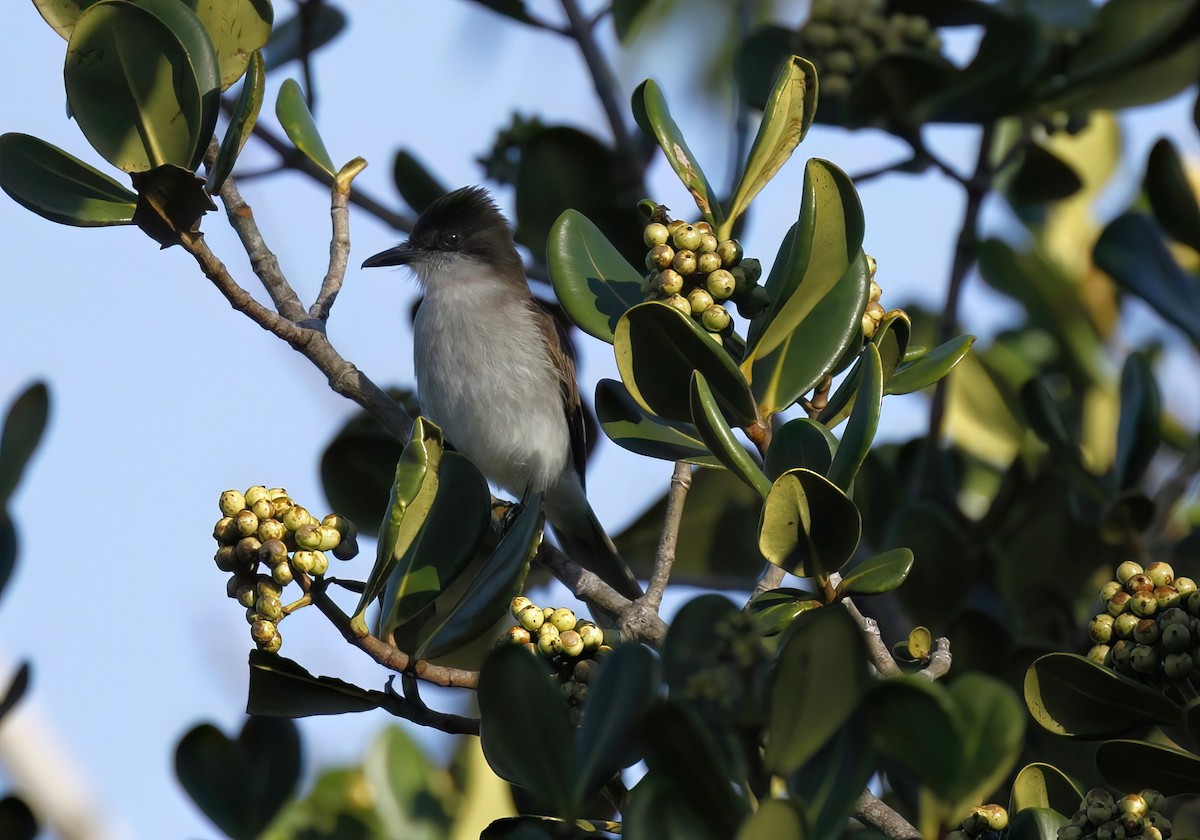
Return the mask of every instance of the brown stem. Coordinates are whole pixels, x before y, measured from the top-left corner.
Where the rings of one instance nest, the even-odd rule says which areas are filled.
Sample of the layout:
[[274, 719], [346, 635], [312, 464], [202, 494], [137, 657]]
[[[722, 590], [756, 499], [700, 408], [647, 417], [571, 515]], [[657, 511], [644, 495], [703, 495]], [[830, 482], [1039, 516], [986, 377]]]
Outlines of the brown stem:
[[888, 678], [901, 676], [903, 672], [896, 662], [883, 639], [877, 622], [872, 618], [866, 616], [860, 611], [850, 598], [844, 598], [841, 602], [862, 630], [868, 648], [868, 652], [873, 666], [881, 677]]
[[337, 174], [331, 193], [331, 216], [332, 228], [329, 266], [317, 298], [308, 311], [309, 316], [325, 322], [328, 318], [331, 308], [342, 285], [347, 267], [350, 249], [348, 202], [354, 177], [366, 167], [366, 160], [356, 157]]
[[868, 791], [864, 791], [854, 805], [854, 817], [878, 830], [892, 840], [921, 840], [922, 836], [920, 832], [900, 815]]
[[692, 483], [692, 467], [684, 461], [678, 461], [675, 465], [667, 498], [663, 529], [656, 555], [654, 568], [645, 594], [641, 600], [657, 612], [660, 606], [676, 555], [678, 540], [685, 500]]

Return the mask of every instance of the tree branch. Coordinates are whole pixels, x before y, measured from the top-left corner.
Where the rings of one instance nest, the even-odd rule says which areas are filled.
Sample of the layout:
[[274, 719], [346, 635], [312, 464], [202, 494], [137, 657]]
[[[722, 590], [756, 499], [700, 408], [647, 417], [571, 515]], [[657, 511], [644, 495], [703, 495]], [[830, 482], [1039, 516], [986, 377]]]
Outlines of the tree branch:
[[692, 466], [684, 461], [678, 461], [675, 465], [666, 502], [666, 509], [663, 529], [656, 554], [655, 563], [646, 594], [638, 601], [643, 601], [657, 613], [670, 577], [672, 567], [676, 557], [678, 540], [685, 500], [692, 483]]
[[382, 708], [395, 716], [408, 720], [419, 725], [431, 727], [450, 734], [461, 734], [478, 735], [480, 731], [480, 719], [441, 712], [431, 709], [418, 699], [414, 700], [395, 692], [389, 683], [383, 694], [388, 699], [380, 704]]
[[853, 816], [862, 822], [875, 828], [892, 840], [921, 840], [922, 836], [920, 832], [900, 815], [868, 791], [864, 791], [855, 803]]
[[328, 319], [331, 308], [342, 285], [347, 267], [350, 249], [348, 202], [351, 184], [355, 176], [367, 166], [367, 162], [359, 156], [348, 164], [336, 175], [331, 193], [331, 216], [332, 228], [329, 266], [317, 298], [308, 311], [309, 316], [323, 322]]
[[783, 569], [773, 564], [768, 562], [760, 576], [752, 592], [749, 601], [768, 591], [779, 588], [784, 579], [785, 573]]
[[904, 675], [902, 671], [895, 661], [889, 648], [883, 640], [878, 624], [874, 619], [866, 616], [860, 611], [850, 598], [843, 598], [842, 604], [858, 624], [864, 635], [867, 645], [872, 664], [880, 676], [884, 678], [891, 678]]

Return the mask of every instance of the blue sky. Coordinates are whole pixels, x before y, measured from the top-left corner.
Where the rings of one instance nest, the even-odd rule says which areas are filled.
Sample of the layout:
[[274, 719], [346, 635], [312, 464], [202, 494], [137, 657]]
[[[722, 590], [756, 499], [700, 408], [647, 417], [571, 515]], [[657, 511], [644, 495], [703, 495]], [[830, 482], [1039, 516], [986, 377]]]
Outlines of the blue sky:
[[[327, 513], [317, 476], [318, 452], [355, 407], [332, 393], [308, 362], [228, 307], [180, 248], [161, 251], [135, 228], [87, 230], [55, 226], [0, 196], [0, 222], [5, 244], [5, 311], [0, 338], [0, 398], [5, 404], [35, 377], [49, 381], [53, 399], [52, 425], [14, 503], [23, 545], [16, 577], [0, 603], [0, 660], [33, 659], [35, 683], [25, 706], [5, 726], [33, 727], [35, 715], [52, 726], [105, 811], [104, 838], [216, 836], [174, 784], [172, 746], [189, 725], [209, 719], [228, 730], [240, 725], [245, 695], [247, 628], [210, 559], [219, 491], [259, 483], [286, 486], [306, 506]], [[478, 183], [482, 173], [474, 161], [514, 110], [605, 134], [606, 126], [573, 45], [555, 36], [528, 30], [465, 2], [410, 2], [356, 3], [348, 31], [316, 60], [320, 125], [335, 161], [364, 156], [371, 164], [356, 184], [390, 200], [390, 162], [396, 146], [410, 147], [448, 184]], [[877, 257], [886, 301], [940, 304], [962, 197], [945, 178], [887, 177], [864, 187], [868, 251]], [[0, 131], [31, 132], [105, 169], [66, 114], [60, 71], [65, 44], [26, 2], [4, 8], [0, 75], [14, 81], [0, 104]], [[404, 274], [351, 270], [328, 327], [338, 349], [381, 385], [411, 383], [411, 347], [405, 324], [415, 287]], [[302, 299], [312, 301], [328, 257], [328, 197], [323, 189], [301, 176], [288, 175], [242, 185], [265, 235]], [[793, 161], [764, 192], [743, 244], [767, 261], [795, 215], [804, 157], [827, 157], [852, 174], [898, 157], [905, 150], [884, 135], [815, 128]], [[726, 183], [727, 138], [721, 109], [690, 95], [688, 50], [672, 50], [669, 67], [645, 44], [617, 64], [623, 92], [653, 73], [660, 80], [688, 141], [717, 183]], [[638, 458], [606, 443], [588, 478], [597, 512], [615, 532], [667, 486], [671, 465]], [[284, 651], [313, 670], [376, 687], [386, 676], [319, 619], [303, 613], [284, 624]], [[386, 718], [380, 713], [303, 721], [310, 766], [355, 760]], [[1127, 127], [1127, 160], [1140, 161], [1159, 132], [1170, 131], [1196, 156], [1189, 97], [1137, 112]], [[364, 214], [352, 213], [352, 267], [399, 237]], [[922, 428], [923, 400], [913, 397], [887, 403], [882, 435], [903, 438]], [[211, 245], [250, 289], [252, 274], [219, 213], [203, 225]], [[973, 283], [965, 300], [965, 317], [987, 330], [1012, 314]], [[579, 371], [585, 390], [616, 371], [609, 347], [592, 341]], [[933, 143], [963, 169], [971, 160], [969, 128], [935, 132]], [[653, 198], [683, 208], [687, 198], [664, 164], [652, 171]], [[270, 122], [279, 75], [274, 80], [262, 118]], [[552, 17], [558, 3], [539, 1], [530, 5]], [[994, 229], [1007, 223], [995, 208], [985, 218]], [[249, 164], [272, 160], [250, 148]]]

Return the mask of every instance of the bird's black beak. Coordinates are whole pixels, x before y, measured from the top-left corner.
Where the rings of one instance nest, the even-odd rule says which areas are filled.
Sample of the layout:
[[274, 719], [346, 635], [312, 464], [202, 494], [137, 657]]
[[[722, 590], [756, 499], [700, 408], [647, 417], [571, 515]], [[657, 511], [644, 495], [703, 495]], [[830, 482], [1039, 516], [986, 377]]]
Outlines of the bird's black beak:
[[363, 268], [376, 267], [396, 266], [408, 264], [416, 257], [417, 252], [407, 241], [397, 246], [374, 255], [365, 260], [362, 265]]

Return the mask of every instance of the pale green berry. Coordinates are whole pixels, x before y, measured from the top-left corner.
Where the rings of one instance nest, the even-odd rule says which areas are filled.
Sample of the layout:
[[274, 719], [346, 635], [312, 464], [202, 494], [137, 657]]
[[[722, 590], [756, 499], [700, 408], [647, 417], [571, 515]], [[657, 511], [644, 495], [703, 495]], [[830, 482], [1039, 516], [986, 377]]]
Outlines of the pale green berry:
[[271, 576], [274, 581], [282, 586], [290, 584], [294, 579], [294, 574], [289, 564], [285, 562], [275, 565], [271, 570]]
[[1116, 578], [1123, 586], [1127, 580], [1135, 575], [1144, 573], [1144, 568], [1139, 564], [1134, 561], [1128, 560], [1121, 563], [1116, 570]]
[[1162, 610], [1177, 606], [1182, 601], [1182, 597], [1179, 593], [1176, 588], [1170, 585], [1157, 586], [1153, 591], [1153, 595], [1157, 604], [1158, 609]]
[[873, 278], [870, 282], [869, 302], [877, 302], [881, 299], [882, 293], [882, 288]]
[[1119, 591], [1112, 596], [1107, 602], [1106, 606], [1109, 613], [1114, 616], [1118, 616], [1128, 609], [1131, 596], [1127, 592]]
[[251, 563], [257, 561], [258, 552], [262, 544], [260, 540], [254, 536], [247, 536], [240, 539], [234, 548], [235, 557], [242, 562]]
[[692, 308], [687, 298], [679, 294], [675, 294], [666, 299], [666, 303], [677, 310], [684, 315], [691, 316], [692, 312]]
[[666, 243], [670, 237], [670, 233], [667, 227], [660, 223], [655, 222], [645, 226], [643, 233], [643, 240], [645, 245], [652, 248]]
[[679, 272], [669, 268], [663, 270], [657, 275], [656, 282], [656, 287], [659, 292], [666, 296], [676, 295], [683, 290], [685, 280]]
[[242, 537], [233, 518], [231, 517], [223, 517], [214, 525], [213, 538], [223, 545], [233, 545]]
[[671, 268], [685, 277], [696, 273], [698, 262], [696, 254], [692, 251], [687, 249], [683, 249], [676, 252], [671, 264]]
[[1131, 613], [1126, 612], [1117, 617], [1114, 621], [1114, 629], [1118, 638], [1125, 639], [1129, 639], [1133, 638], [1133, 634], [1140, 619]]
[[559, 651], [559, 637], [556, 635], [544, 634], [546, 635], [539, 635], [537, 642], [537, 650], [544, 656], [550, 658], [555, 656]]
[[297, 550], [292, 555], [291, 560], [291, 564], [295, 571], [308, 574], [314, 572], [315, 560], [315, 552], [311, 550]]
[[1187, 599], [1186, 604], [1187, 611], [1194, 617], [1200, 617], [1200, 591], [1197, 591], [1190, 594]]
[[1069, 824], [1060, 828], [1057, 835], [1057, 840], [1083, 840], [1084, 836], [1084, 830], [1078, 826]]
[[555, 612], [557, 608], [551, 607], [544, 607], [543, 610], [546, 621], [548, 622]]
[[585, 650], [590, 651], [596, 651], [604, 642], [604, 634], [603, 630], [594, 624], [587, 622], [581, 622], [576, 629], [583, 641]]
[[1145, 818], [1147, 824], [1156, 827], [1165, 834], [1170, 834], [1172, 830], [1172, 823], [1160, 812], [1166, 805], [1166, 797], [1159, 791], [1152, 789], [1145, 789], [1139, 793], [1147, 801], [1148, 811]]
[[661, 270], [670, 267], [675, 257], [675, 250], [670, 246], [665, 244], [661, 244], [654, 247], [648, 252], [646, 260], [646, 265], [648, 269], [657, 269]]
[[691, 314], [700, 315], [714, 303], [713, 298], [706, 289], [698, 287], [689, 292], [687, 299], [689, 303]]
[[1124, 830], [1119, 821], [1115, 820], [1111, 820], [1097, 827], [1095, 833], [1096, 840], [1124, 840], [1126, 835]]
[[737, 240], [733, 239], [719, 241], [716, 251], [725, 267], [730, 268], [737, 266], [741, 261], [743, 254], [741, 245]]
[[330, 526], [322, 525], [317, 528], [320, 539], [317, 549], [321, 551], [330, 551], [337, 547], [342, 539], [341, 535], [337, 529]]
[[1176, 680], [1185, 678], [1191, 674], [1194, 668], [1194, 661], [1191, 655], [1185, 652], [1168, 653], [1163, 660], [1163, 669], [1166, 676], [1170, 679]]
[[1088, 626], [1089, 635], [1093, 642], [1097, 644], [1107, 644], [1112, 638], [1114, 631], [1114, 617], [1106, 613], [1094, 617]]
[[1094, 825], [1099, 825], [1109, 821], [1115, 816], [1114, 806], [1110, 803], [1095, 803], [1087, 806], [1087, 819]]
[[1107, 805], [1110, 809], [1115, 808], [1115, 799], [1111, 792], [1104, 788], [1092, 788], [1085, 795], [1081, 806], [1086, 807], [1097, 803]]
[[1144, 590], [1153, 590], [1155, 586], [1149, 576], [1145, 574], [1132, 575], [1126, 582], [1125, 587], [1126, 591], [1132, 594]]
[[1130, 793], [1120, 798], [1116, 803], [1117, 811], [1122, 814], [1129, 814], [1140, 817], [1144, 817], [1149, 811], [1148, 805], [1146, 801], [1140, 794], [1134, 793]]
[[712, 226], [707, 221], [701, 220], [694, 223], [694, 226], [698, 232], [700, 232], [702, 236], [707, 234], [710, 235], [714, 233]]
[[1112, 662], [1115, 667], [1120, 670], [1124, 670], [1130, 667], [1130, 662], [1135, 645], [1132, 641], [1122, 639], [1111, 646], [1111, 652]]
[[1102, 602], [1106, 604], [1116, 593], [1123, 590], [1123, 586], [1118, 581], [1109, 581], [1100, 589], [1100, 598]]
[[702, 323], [705, 328], [711, 332], [716, 333], [721, 332], [727, 328], [731, 322], [731, 317], [728, 311], [720, 303], [714, 303], [702, 312]]
[[261, 520], [272, 517], [273, 508], [272, 503], [267, 499], [260, 499], [253, 504], [249, 509]]
[[294, 532], [303, 526], [313, 522], [313, 518], [307, 509], [299, 505], [295, 505], [287, 511], [282, 520], [287, 529]]
[[1146, 617], [1153, 615], [1157, 611], [1158, 605], [1157, 600], [1152, 592], [1142, 590], [1130, 596], [1129, 605], [1130, 610], [1136, 615]]
[[575, 613], [569, 609], [565, 608], [559, 608], [554, 611], [549, 620], [560, 632], [573, 631], [578, 622]]
[[697, 269], [698, 273], [707, 275], [712, 273], [721, 269], [722, 265], [720, 257], [716, 253], [709, 252], [697, 254]]
[[1007, 811], [1001, 806], [997, 804], [984, 805], [989, 821], [989, 826], [992, 831], [1002, 831], [1008, 826], [1009, 820]]
[[236, 530], [243, 537], [256, 534], [259, 526], [259, 519], [251, 510], [242, 510], [233, 517]]
[[247, 581], [242, 583], [238, 588], [236, 594], [236, 599], [240, 605], [246, 608], [252, 608], [257, 598], [256, 583]]
[[264, 594], [259, 596], [256, 600], [254, 608], [257, 613], [264, 619], [271, 621], [278, 621], [282, 616], [282, 605], [280, 599], [276, 596], [268, 594]]
[[1190, 597], [1191, 594], [1197, 591], [1197, 584], [1193, 579], [1186, 577], [1175, 578], [1174, 587], [1182, 598]]
[[1142, 832], [1140, 836], [1143, 840], [1163, 840], [1164, 836], [1161, 830], [1156, 826], [1144, 824], [1142, 828]]
[[214, 559], [216, 565], [219, 570], [223, 572], [232, 572], [239, 565], [232, 546], [220, 546], [215, 554]]
[[559, 639], [562, 653], [569, 657], [574, 658], [583, 653], [584, 649], [584, 645], [581, 637], [575, 630], [570, 629], [561, 633]]
[[505, 641], [510, 644], [519, 645], [530, 643], [532, 639], [530, 631], [519, 625], [515, 625], [507, 630], [505, 637]]
[[292, 509], [295, 505], [293, 501], [285, 495], [271, 499], [272, 505], [272, 517], [281, 521], [288, 511]]
[[287, 532], [281, 521], [272, 518], [261, 519], [257, 534], [258, 538], [265, 544], [273, 540], [281, 540]]
[[544, 625], [545, 621], [544, 612], [535, 606], [531, 605], [521, 611], [516, 617], [521, 626], [530, 632], [536, 632]]
[[510, 604], [510, 611], [514, 619], [518, 618], [522, 610], [533, 605], [531, 600], [524, 596], [518, 596], [513, 598]]
[[[715, 253], [719, 243], [717, 239], [711, 232], [702, 233], [700, 243], [696, 250], [698, 255], [710, 253]], [[718, 255], [718, 260], [721, 258]]]
[[692, 225], [685, 224], [676, 228], [673, 232], [672, 237], [672, 241], [676, 249], [682, 249], [693, 251], [699, 247], [703, 233]]
[[259, 561], [270, 567], [275, 567], [286, 562], [288, 553], [286, 547], [281, 539], [274, 539], [263, 542], [259, 549], [258, 556]]
[[247, 507], [244, 494], [236, 490], [231, 489], [221, 493], [219, 501], [219, 507], [223, 515], [227, 517], [232, 517]]
[[323, 552], [318, 550], [313, 552], [313, 564], [311, 573], [316, 576], [324, 575], [328, 571], [329, 565], [329, 561], [327, 555]]
[[321, 541], [321, 537], [318, 525], [310, 521], [300, 526], [294, 531], [296, 544], [299, 549], [306, 550], [318, 550]]
[[1149, 564], [1145, 570], [1145, 574], [1152, 580], [1155, 587], [1172, 585], [1174, 581], [1174, 571], [1171, 565], [1165, 562], [1157, 561]]
[[718, 269], [709, 274], [705, 284], [706, 288], [715, 300], [722, 301], [731, 297], [736, 289], [736, 281], [732, 273], [725, 269]]
[[247, 489], [243, 495], [248, 506], [254, 504], [260, 499], [268, 497], [267, 488], [262, 485], [256, 485]]
[[255, 643], [261, 647], [278, 636], [278, 631], [275, 623], [265, 619], [258, 619], [251, 626], [251, 636]]
[[1106, 644], [1098, 644], [1090, 648], [1087, 654], [1088, 659], [1102, 665], [1106, 663], [1110, 653], [1110, 646]]

